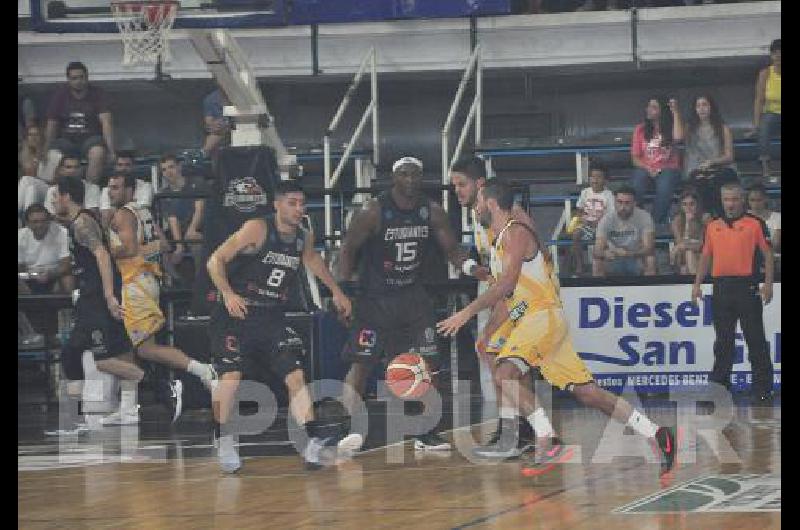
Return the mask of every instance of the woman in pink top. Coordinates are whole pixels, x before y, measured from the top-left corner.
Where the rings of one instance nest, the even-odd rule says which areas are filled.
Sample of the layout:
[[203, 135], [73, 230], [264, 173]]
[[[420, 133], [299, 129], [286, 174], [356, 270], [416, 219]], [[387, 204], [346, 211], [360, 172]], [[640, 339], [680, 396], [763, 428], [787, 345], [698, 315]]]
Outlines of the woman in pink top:
[[662, 98], [651, 98], [647, 104], [644, 122], [635, 127], [631, 144], [631, 156], [634, 169], [631, 183], [636, 192], [638, 202], [644, 205], [644, 195], [655, 186], [655, 198], [653, 208], [653, 219], [656, 224], [666, 225], [673, 193], [681, 178], [681, 160], [676, 144], [683, 139], [683, 125], [679, 114], [676, 110], [677, 102], [672, 98], [668, 105]]

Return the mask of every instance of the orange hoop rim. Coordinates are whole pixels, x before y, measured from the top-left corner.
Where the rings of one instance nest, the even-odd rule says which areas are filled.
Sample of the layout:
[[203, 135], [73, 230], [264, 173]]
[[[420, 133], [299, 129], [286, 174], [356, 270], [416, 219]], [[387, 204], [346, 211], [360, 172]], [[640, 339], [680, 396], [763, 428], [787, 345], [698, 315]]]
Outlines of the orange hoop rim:
[[[115, 13], [138, 13], [145, 10], [155, 11], [159, 13], [163, 13], [164, 18], [180, 7], [180, 2], [176, 0], [117, 0], [111, 2], [111, 10]], [[162, 7], [169, 8], [161, 10]]]

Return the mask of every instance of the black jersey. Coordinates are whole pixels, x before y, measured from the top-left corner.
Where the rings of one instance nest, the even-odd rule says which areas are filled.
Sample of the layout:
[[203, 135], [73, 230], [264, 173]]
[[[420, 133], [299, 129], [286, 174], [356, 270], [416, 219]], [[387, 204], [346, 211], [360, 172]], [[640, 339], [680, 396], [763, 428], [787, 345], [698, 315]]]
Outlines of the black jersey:
[[[92, 212], [83, 208], [68, 226], [69, 244], [72, 255], [73, 267], [72, 272], [76, 279], [77, 286], [80, 291], [81, 298], [90, 297], [103, 297], [103, 291], [102, 280], [96, 258], [92, 250], [77, 241], [75, 234], [75, 222], [82, 215], [86, 215], [98, 223], [98, 229], [100, 223]], [[119, 274], [113, 260], [110, 259], [115, 290], [116, 291], [120, 282]], [[102, 243], [108, 251], [108, 242], [104, 231], [99, 229], [102, 239]]]
[[299, 228], [296, 235], [289, 241], [282, 240], [272, 217], [267, 217], [267, 237], [262, 247], [256, 254], [238, 254], [228, 266], [228, 278], [233, 291], [247, 300], [249, 304], [260, 307], [276, 307], [286, 303], [297, 282], [307, 235], [304, 229]]
[[431, 201], [424, 196], [414, 209], [404, 210], [399, 208], [391, 197], [391, 192], [387, 191], [378, 196], [380, 208], [380, 225], [378, 233], [368, 239], [362, 250], [362, 267], [360, 273], [362, 287], [367, 294], [382, 294], [417, 285], [424, 256], [430, 243], [429, 239], [432, 235], [431, 219]]

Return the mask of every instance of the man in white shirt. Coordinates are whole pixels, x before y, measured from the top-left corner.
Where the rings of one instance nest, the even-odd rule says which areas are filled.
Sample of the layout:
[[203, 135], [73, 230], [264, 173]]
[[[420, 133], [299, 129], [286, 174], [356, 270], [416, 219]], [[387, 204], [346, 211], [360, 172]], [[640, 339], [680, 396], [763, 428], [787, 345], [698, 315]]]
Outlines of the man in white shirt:
[[18, 230], [18, 272], [23, 273], [19, 286], [19, 292], [24, 293], [46, 294], [56, 292], [71, 292], [74, 284], [71, 272], [71, 260], [67, 232], [65, 228], [52, 221], [50, 215], [41, 204], [34, 204], [25, 211], [26, 226]]
[[82, 178], [82, 171], [80, 159], [74, 154], [69, 153], [63, 155], [56, 170], [55, 180], [54, 185], [49, 188], [46, 195], [44, 206], [53, 217], [60, 222], [67, 222], [67, 220], [62, 218], [57, 214], [56, 201], [58, 179], [66, 177], [80, 177], [83, 181], [85, 190], [84, 203], [85, 207], [97, 213], [100, 205], [100, 188], [95, 184], [89, 182]]
[[576, 212], [568, 230], [572, 235], [573, 240], [572, 249], [576, 275], [583, 275], [583, 249], [585, 242], [591, 242], [595, 241], [596, 228], [601, 218], [614, 205], [614, 196], [612, 191], [606, 188], [607, 168], [594, 162], [590, 171], [589, 178], [590, 187], [585, 188], [581, 192], [576, 205]]
[[[152, 203], [153, 195], [153, 188], [150, 182], [137, 178], [134, 193], [134, 200], [138, 206], [143, 207], [150, 208]], [[117, 157], [112, 175], [115, 176], [124, 176], [133, 172], [135, 161], [134, 153], [127, 151], [119, 151]], [[107, 186], [101, 189], [99, 208], [101, 216], [102, 226], [107, 228], [115, 210], [112, 206], [109, 197], [109, 191]]]

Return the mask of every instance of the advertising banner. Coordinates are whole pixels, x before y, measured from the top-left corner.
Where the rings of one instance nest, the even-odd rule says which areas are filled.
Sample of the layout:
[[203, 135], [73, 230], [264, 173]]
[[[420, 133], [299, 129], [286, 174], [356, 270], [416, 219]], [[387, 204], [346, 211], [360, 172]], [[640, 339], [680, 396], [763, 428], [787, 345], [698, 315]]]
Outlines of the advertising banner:
[[[645, 391], [666, 391], [667, 387], [701, 388], [707, 385], [713, 362], [714, 329], [712, 323], [711, 296], [712, 286], [703, 285], [704, 299], [695, 306], [691, 301], [691, 284], [686, 284], [638, 286], [598, 286], [564, 287], [561, 292], [575, 347], [600, 385], [615, 391], [627, 387]], [[773, 301], [764, 307], [764, 326], [775, 373], [775, 388], [780, 389], [781, 365], [781, 284], [775, 283]], [[741, 327], [737, 325], [736, 354], [731, 379], [733, 388], [739, 390], [748, 389], [753, 379]]]

